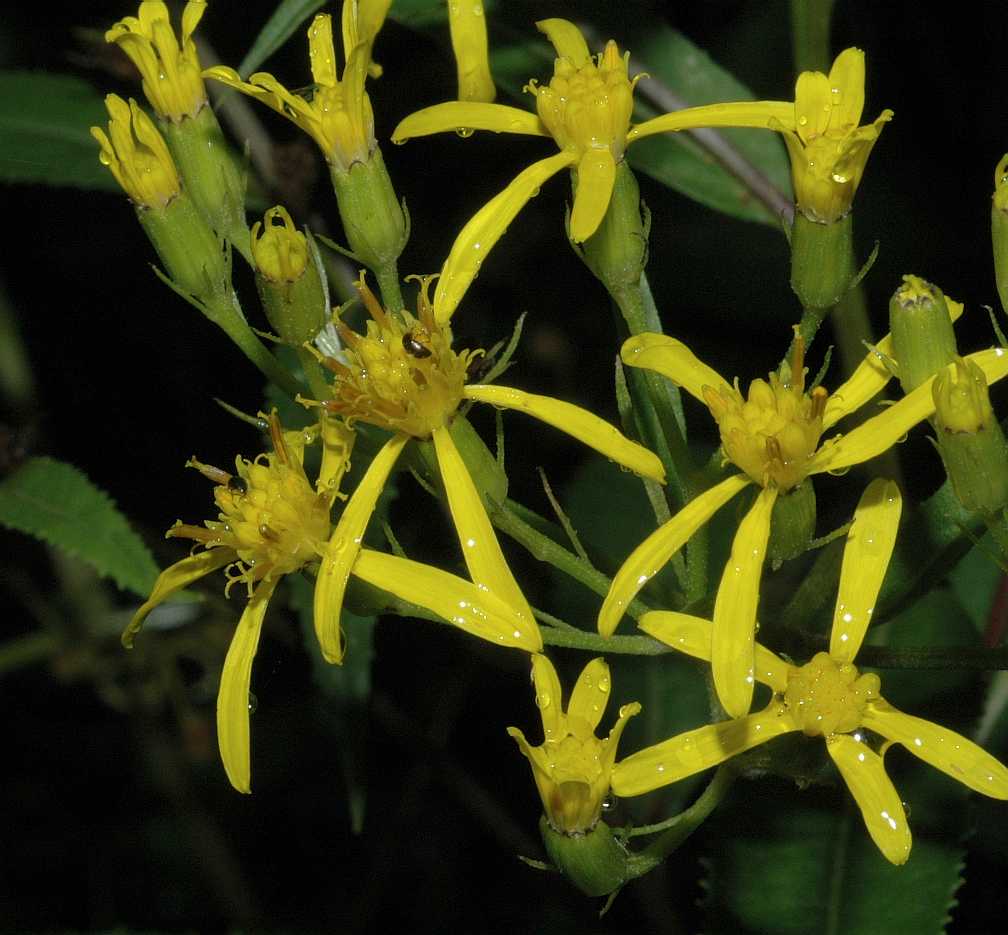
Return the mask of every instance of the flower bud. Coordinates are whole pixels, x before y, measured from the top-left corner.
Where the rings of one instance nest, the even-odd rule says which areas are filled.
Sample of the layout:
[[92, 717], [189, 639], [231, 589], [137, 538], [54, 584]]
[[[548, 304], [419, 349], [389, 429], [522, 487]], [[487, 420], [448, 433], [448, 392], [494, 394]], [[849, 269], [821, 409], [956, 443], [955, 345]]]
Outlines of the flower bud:
[[901, 286], [895, 292], [889, 303], [890, 325], [894, 355], [898, 365], [900, 382], [905, 393], [909, 393], [955, 359], [957, 348], [949, 312], [944, 295], [938, 287], [914, 275], [905, 275]]
[[603, 821], [599, 821], [593, 828], [584, 833], [567, 834], [556, 831], [544, 815], [540, 821], [540, 830], [546, 851], [554, 865], [580, 890], [588, 896], [604, 896], [616, 890], [626, 882], [629, 876], [627, 867], [628, 851]]
[[396, 262], [408, 239], [408, 220], [394, 190], [379, 148], [375, 147], [368, 160], [354, 162], [347, 171], [335, 165], [330, 165], [330, 174], [336, 195], [341, 218], [350, 249], [360, 261], [376, 272], [389, 269]]
[[837, 220], [824, 223], [809, 219], [800, 211], [796, 211], [791, 231], [791, 287], [805, 309], [828, 309], [837, 304], [849, 288], [855, 273], [853, 265], [852, 217], [850, 213]]
[[646, 262], [649, 224], [642, 217], [639, 187], [632, 171], [624, 160], [617, 165], [613, 193], [607, 210], [598, 228], [583, 244], [583, 258], [593, 273], [613, 296], [638, 284]]
[[280, 205], [267, 211], [262, 222], [256, 222], [251, 231], [251, 250], [256, 270], [256, 284], [269, 322], [279, 336], [292, 345], [299, 346], [313, 339], [325, 324], [327, 308], [326, 290], [312, 244], [305, 235], [296, 229], [288, 212]]
[[932, 389], [936, 408], [934, 422], [937, 433], [937, 446], [956, 495], [966, 509], [992, 513], [1004, 507], [1008, 501], [1008, 445], [1000, 425], [994, 417], [985, 376], [976, 363], [956, 357], [953, 367], [943, 369], [935, 378]]

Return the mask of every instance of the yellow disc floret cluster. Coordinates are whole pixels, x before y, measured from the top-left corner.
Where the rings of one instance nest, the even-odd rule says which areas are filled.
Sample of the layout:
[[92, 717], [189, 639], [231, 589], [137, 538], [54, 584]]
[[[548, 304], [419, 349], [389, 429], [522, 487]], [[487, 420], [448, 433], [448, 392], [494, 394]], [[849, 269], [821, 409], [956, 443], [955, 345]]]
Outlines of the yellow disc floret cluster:
[[214, 498], [221, 512], [217, 520], [205, 521], [205, 528], [178, 523], [168, 531], [167, 536], [190, 538], [202, 543], [209, 549], [223, 547], [234, 551], [236, 559], [227, 569], [228, 589], [237, 582], [245, 584], [251, 593], [254, 584], [263, 579], [274, 579], [297, 570], [320, 555], [331, 530], [330, 519], [333, 491], [316, 491], [308, 481], [300, 461], [292, 457], [275, 418], [270, 421], [275, 452], [258, 455], [252, 462], [237, 456], [235, 475], [192, 459], [187, 464], [215, 482]]
[[603, 53], [580, 64], [565, 56], [556, 59], [554, 75], [548, 86], [541, 87], [531, 80], [526, 89], [535, 95], [538, 115], [561, 149], [583, 152], [593, 149], [608, 149], [617, 163], [623, 157], [633, 109], [633, 89], [637, 79], [629, 80], [627, 61], [629, 53], [621, 55], [615, 42], [610, 39]]
[[836, 660], [824, 652], [820, 652], [805, 666], [790, 669], [784, 700], [789, 712], [806, 735], [828, 737], [835, 733], [850, 733], [863, 723], [867, 702], [879, 696], [880, 678], [872, 673], [861, 675], [853, 664]]
[[387, 312], [366, 284], [362, 274], [356, 285], [370, 317], [364, 335], [357, 334], [340, 320], [338, 329], [345, 346], [341, 359], [326, 357], [322, 361], [335, 375], [331, 397], [324, 406], [351, 423], [357, 420], [417, 438], [427, 438], [437, 428], [447, 425], [461, 402], [469, 365], [484, 352], [478, 350], [452, 351], [450, 326], [436, 323], [428, 293], [431, 277], [422, 278], [416, 317], [403, 310], [401, 318]]
[[828, 396], [826, 389], [817, 386], [809, 395], [805, 391], [804, 350], [802, 340], [796, 339], [789, 372], [769, 374], [769, 382], [759, 379], [751, 382], [747, 399], [743, 397], [736, 380], [733, 388], [704, 386], [704, 398], [718, 424], [725, 456], [762, 487], [774, 485], [783, 493], [798, 485], [806, 476], [811, 458], [817, 448], [823, 429], [823, 416]]

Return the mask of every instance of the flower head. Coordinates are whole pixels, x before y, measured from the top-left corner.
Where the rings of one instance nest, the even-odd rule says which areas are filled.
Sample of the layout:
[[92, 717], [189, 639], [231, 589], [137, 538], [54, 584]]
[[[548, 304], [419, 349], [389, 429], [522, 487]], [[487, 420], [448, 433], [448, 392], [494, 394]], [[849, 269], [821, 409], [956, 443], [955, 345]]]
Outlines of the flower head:
[[117, 95], [109, 94], [105, 100], [110, 119], [107, 134], [100, 127], [92, 127], [90, 132], [101, 148], [99, 159], [111, 172], [131, 200], [139, 207], [161, 211], [180, 194], [181, 186], [175, 164], [163, 138], [148, 115], [131, 98], [129, 104]]
[[[725, 459], [742, 469], [685, 505], [678, 513], [636, 548], [616, 574], [597, 621], [600, 634], [611, 635], [633, 597], [717, 510], [751, 482], [763, 488], [739, 526], [717, 593], [714, 611], [713, 677], [721, 704], [734, 717], [748, 712], [753, 692], [753, 645], [762, 566], [769, 539], [774, 501], [805, 478], [819, 473], [839, 471], [877, 456], [901, 439], [911, 427], [933, 414], [932, 377], [896, 403], [842, 437], [823, 440], [820, 435], [879, 393], [891, 375], [879, 362], [892, 353], [892, 339], [887, 335], [841, 387], [829, 395], [821, 387], [805, 394], [801, 350], [798, 344], [788, 372], [752, 383], [748, 399], [678, 341], [665, 335], [643, 334], [628, 339], [621, 352], [624, 363], [660, 372], [708, 407], [720, 426]], [[968, 356], [990, 384], [1008, 374], [1008, 352], [997, 347]], [[956, 319], [963, 309], [959, 303], [949, 302], [950, 315]]]
[[[430, 279], [421, 279], [416, 316], [404, 311], [399, 317], [385, 310], [364, 282], [363, 273], [357, 285], [371, 319], [362, 336], [339, 324], [346, 348], [339, 357], [322, 358], [334, 375], [330, 399], [312, 402], [351, 421], [360, 420], [394, 433], [372, 462], [343, 513], [324, 557], [316, 596], [316, 623], [325, 604], [339, 604], [378, 498], [405, 445], [411, 441], [431, 442], [471, 581], [517, 611], [523, 623], [511, 632], [497, 634], [499, 642], [538, 652], [541, 640], [531, 611], [504, 558], [488, 516], [484, 500], [456, 443], [456, 437], [468, 438], [469, 451], [483, 447], [457, 409], [466, 400], [523, 411], [562, 430], [637, 473], [663, 482], [664, 472], [659, 458], [596, 416], [572, 404], [512, 388], [467, 383], [469, 365], [482, 351], [453, 351], [450, 328], [437, 322], [428, 295]], [[324, 654], [336, 635], [331, 630], [339, 621], [332, 621], [319, 632]]]
[[608, 793], [619, 739], [630, 717], [638, 713], [642, 707], [636, 702], [624, 705], [619, 709], [619, 719], [605, 739], [598, 738], [595, 733], [609, 699], [611, 684], [607, 663], [600, 658], [590, 661], [579, 676], [565, 710], [561, 707], [561, 687], [556, 671], [546, 655], [534, 654], [532, 662], [532, 676], [543, 726], [544, 742], [533, 748], [519, 728], [509, 727], [508, 731], [530, 763], [547, 819], [554, 830], [568, 835], [589, 832], [599, 820], [603, 802]]
[[167, 5], [159, 0], [142, 0], [137, 17], [126, 17], [111, 27], [105, 34], [106, 41], [116, 43], [133, 62], [140, 72], [145, 95], [160, 117], [179, 123], [184, 117], [194, 117], [208, 101], [201, 74], [201, 68], [192, 34], [206, 11], [206, 0], [188, 0], [183, 12], [180, 37], [176, 37], [171, 25]]
[[276, 206], [267, 211], [262, 222], [256, 221], [251, 230], [251, 251], [257, 271], [271, 282], [295, 282], [301, 277], [309, 264], [309, 251], [306, 236], [297, 230], [290, 215], [284, 207]]
[[280, 578], [318, 560], [331, 530], [330, 511], [348, 462], [354, 434], [334, 419], [322, 422], [323, 460], [315, 486], [308, 481], [302, 465], [303, 448], [317, 437], [316, 431], [284, 433], [275, 412], [268, 419], [274, 450], [249, 461], [238, 456], [234, 474], [191, 459], [187, 464], [215, 482], [214, 497], [220, 513], [200, 527], [177, 522], [166, 534], [172, 538], [189, 538], [205, 548], [162, 571], [148, 600], [139, 608], [122, 636], [125, 646], [130, 647], [146, 616], [170, 595], [225, 565], [227, 594], [237, 582], [246, 588], [248, 599], [226, 657], [222, 671], [217, 708], [218, 738], [223, 764], [233, 786], [241, 792], [250, 792], [250, 751], [248, 703], [252, 664], [269, 600]]
[[285, 88], [269, 73], [254, 73], [246, 83], [234, 69], [223, 66], [206, 69], [204, 76], [221, 82], [262, 102], [291, 121], [315, 140], [332, 167], [347, 172], [354, 163], [367, 161], [376, 147], [373, 112], [364, 86], [371, 64], [371, 50], [375, 37], [383, 22], [390, 0], [356, 2], [345, 0], [342, 16], [343, 36], [346, 61], [342, 76], [338, 75], [330, 14], [317, 14], [308, 30], [309, 52], [313, 82], [310, 95], [304, 97]]
[[855, 47], [841, 52], [835, 60], [828, 76], [820, 72], [802, 72], [796, 85], [793, 119], [772, 127], [781, 131], [791, 159], [792, 175], [798, 207], [811, 220], [827, 223], [838, 220], [848, 213], [871, 151], [884, 125], [894, 116], [891, 110], [884, 110], [874, 122], [865, 126], [859, 126], [864, 104], [865, 65], [863, 52]]
[[[867, 728], [892, 743], [900, 743], [912, 753], [976, 791], [1000, 799], [1008, 799], [1008, 768], [969, 740], [952, 731], [896, 710], [881, 696], [879, 676], [859, 673], [853, 662], [867, 630], [894, 545], [901, 509], [899, 490], [892, 482], [877, 480], [868, 486], [857, 508], [844, 553], [829, 650], [802, 666], [790, 664], [760, 645], [756, 644], [754, 677], [775, 692], [769, 706], [758, 714], [693, 730], [629, 756], [614, 768], [612, 783], [617, 795], [641, 794], [706, 769], [782, 734], [799, 731], [824, 738], [827, 750], [859, 806], [870, 835], [888, 861], [901, 865], [908, 857], [912, 840], [901, 800], [885, 772], [882, 753], [874, 751], [862, 729]], [[651, 612], [643, 616], [640, 628], [674, 648], [707, 661], [712, 659], [713, 626], [708, 620], [672, 612]]]

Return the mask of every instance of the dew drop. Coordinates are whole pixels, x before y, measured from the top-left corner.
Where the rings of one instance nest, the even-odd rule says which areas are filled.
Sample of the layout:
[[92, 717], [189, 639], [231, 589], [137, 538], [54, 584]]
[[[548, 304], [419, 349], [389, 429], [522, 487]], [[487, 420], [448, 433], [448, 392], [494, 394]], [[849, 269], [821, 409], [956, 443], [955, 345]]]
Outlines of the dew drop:
[[248, 694], [248, 710], [250, 714], [255, 713], [257, 709], [258, 705], [258, 701], [256, 696], [251, 690]]

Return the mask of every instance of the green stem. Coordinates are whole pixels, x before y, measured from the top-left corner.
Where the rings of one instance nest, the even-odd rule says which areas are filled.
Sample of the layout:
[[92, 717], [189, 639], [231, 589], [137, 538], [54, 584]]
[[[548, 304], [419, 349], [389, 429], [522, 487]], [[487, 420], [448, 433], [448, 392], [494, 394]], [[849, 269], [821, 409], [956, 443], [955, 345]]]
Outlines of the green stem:
[[8, 641], [0, 645], [0, 675], [45, 661], [55, 653], [58, 647], [58, 642], [54, 636], [47, 632], [34, 632]]
[[394, 261], [385, 266], [374, 270], [381, 294], [383, 304], [386, 309], [394, 313], [399, 313], [405, 308], [398, 272], [397, 265]]
[[315, 356], [304, 347], [298, 347], [297, 354], [311, 391], [316, 400], [323, 401], [330, 398], [332, 392], [321, 368]]
[[607, 654], [649, 656], [662, 655], [673, 651], [670, 647], [648, 636], [621, 636], [615, 635], [607, 638], [595, 633], [573, 629], [561, 629], [553, 627], [540, 628], [543, 644], [566, 648], [570, 648], [594, 653]]
[[834, 0], [791, 0], [791, 23], [793, 56], [796, 72], [815, 71], [828, 72], [831, 60], [829, 35], [831, 14]]
[[645, 828], [637, 828], [632, 834], [663, 833], [646, 848], [628, 859], [628, 876], [633, 879], [651, 870], [682, 845], [687, 838], [704, 822], [722, 801], [736, 778], [737, 772], [733, 765], [725, 764], [718, 768], [709, 784], [692, 806], [665, 822]]

